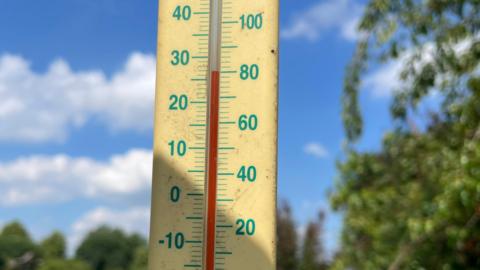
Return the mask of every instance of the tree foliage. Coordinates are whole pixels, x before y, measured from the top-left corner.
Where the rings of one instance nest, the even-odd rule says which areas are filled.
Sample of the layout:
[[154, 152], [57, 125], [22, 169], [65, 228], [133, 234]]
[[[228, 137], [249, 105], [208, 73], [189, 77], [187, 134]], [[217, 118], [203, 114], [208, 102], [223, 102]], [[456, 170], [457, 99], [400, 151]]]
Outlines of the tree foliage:
[[283, 205], [278, 209], [277, 216], [277, 270], [293, 270], [298, 269], [297, 246], [298, 244], [297, 239], [297, 235], [291, 209], [287, 203], [283, 203]]
[[90, 266], [85, 262], [78, 260], [70, 260], [60, 259], [56, 258], [58, 259], [49, 259], [42, 263], [38, 269], [41, 270], [67, 270], [65, 269], [72, 270], [91, 270]]
[[148, 250], [147, 246], [140, 246], [142, 247], [138, 247], [135, 251], [133, 260], [129, 270], [147, 270], [148, 266]]
[[22, 225], [18, 222], [13, 222], [6, 225], [3, 229], [0, 235], [0, 269], [21, 269], [25, 270], [32, 269], [36, 266], [38, 261], [40, 252], [35, 244], [31, 239], [28, 233]]
[[327, 269], [327, 266], [325, 262], [323, 247], [320, 241], [325, 215], [322, 211], [319, 214], [318, 220], [309, 222], [306, 229], [303, 242], [302, 250], [302, 254], [300, 266], [300, 270], [320, 270]]
[[444, 95], [443, 113], [447, 113], [456, 104], [464, 99], [470, 93], [465, 89], [469, 82], [478, 80], [478, 61], [480, 54], [479, 28], [480, 24], [480, 0], [370, 0], [358, 29], [364, 34], [358, 43], [356, 52], [351, 63], [347, 69], [344, 86], [343, 105], [343, 118], [347, 136], [351, 141], [355, 141], [362, 134], [362, 119], [358, 105], [358, 91], [362, 81], [362, 75], [368, 70], [369, 64], [376, 61], [385, 62], [391, 60], [395, 60], [404, 62], [404, 68], [400, 79], [405, 83], [396, 92], [396, 96], [391, 108], [392, 114], [396, 119], [403, 120], [407, 118], [409, 109], [414, 109], [419, 105], [420, 101], [434, 90]]
[[[360, 137], [362, 130], [362, 120], [357, 98], [363, 75], [374, 62], [401, 61], [403, 65], [400, 88], [396, 89], [391, 108], [392, 117], [396, 120], [396, 129], [385, 135], [380, 152], [360, 153], [351, 145], [347, 150], [347, 159], [339, 165], [340, 178], [332, 198], [333, 207], [345, 213], [341, 250], [335, 261], [334, 269], [480, 269], [480, 75], [479, 71], [480, 49], [480, 1], [476, 0], [371, 0], [359, 25], [364, 37], [359, 42], [355, 56], [347, 71], [343, 96], [344, 106], [343, 116], [348, 140], [352, 143]], [[410, 123], [420, 116], [415, 113], [419, 106], [431, 92], [436, 92], [441, 104], [438, 110], [432, 111], [426, 127], [421, 131]]]
[[144, 239], [138, 235], [127, 235], [120, 230], [106, 227], [102, 227], [88, 234], [76, 251], [76, 258], [88, 262], [93, 270], [101, 270], [128, 269], [134, 258], [135, 250], [140, 247], [146, 245]]
[[67, 245], [66, 240], [62, 233], [56, 231], [39, 243], [38, 245], [32, 240], [27, 230], [18, 222], [13, 222], [6, 225], [0, 233], [0, 270], [62, 270], [66, 269], [77, 270], [94, 270], [99, 269], [112, 270], [116, 269], [135, 270], [147, 270], [148, 250], [145, 239], [139, 235], [135, 234], [129, 235], [118, 229], [113, 229], [106, 227], [101, 227], [88, 234], [78, 248], [75, 259], [66, 258], [66, 253]]
[[291, 208], [287, 202], [283, 202], [282, 206], [277, 210], [277, 270], [320, 270], [327, 269], [327, 265], [323, 250], [323, 246], [321, 240], [323, 226], [324, 216], [323, 212], [320, 213], [318, 220], [314, 221], [308, 223], [305, 234], [303, 238], [303, 242], [299, 241], [299, 237]]
[[41, 242], [40, 247], [44, 258], [53, 259], [61, 259], [65, 258], [66, 254], [66, 242], [65, 238], [62, 233], [58, 232], [55, 232], [51, 234], [51, 235]]

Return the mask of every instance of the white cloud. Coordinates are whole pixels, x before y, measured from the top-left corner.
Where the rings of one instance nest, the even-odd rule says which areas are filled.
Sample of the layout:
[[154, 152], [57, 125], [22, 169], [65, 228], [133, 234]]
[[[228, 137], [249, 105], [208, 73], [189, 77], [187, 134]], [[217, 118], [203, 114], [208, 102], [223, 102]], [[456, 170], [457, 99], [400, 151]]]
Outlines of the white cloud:
[[400, 60], [390, 62], [384, 65], [380, 68], [370, 73], [365, 77], [362, 88], [367, 89], [371, 93], [373, 97], [378, 98], [382, 98], [391, 96], [394, 92], [400, 88], [401, 84], [400, 75], [403, 69], [404, 65], [403, 59], [398, 59]]
[[71, 227], [71, 231], [69, 239], [70, 248], [72, 249], [77, 247], [87, 234], [100, 226], [105, 225], [115, 228], [119, 228], [128, 233], [141, 233], [144, 237], [148, 235], [149, 222], [150, 216], [150, 208], [146, 207], [137, 207], [119, 210], [114, 210], [104, 207], [99, 207], [87, 213], [75, 222]]
[[110, 78], [100, 71], [73, 71], [65, 60], [57, 60], [53, 62], [45, 73], [37, 73], [32, 70], [27, 60], [19, 56], [6, 54], [0, 56], [0, 141], [34, 142], [61, 141], [67, 137], [69, 128], [74, 127], [82, 127], [88, 120], [99, 120], [112, 131], [131, 129], [141, 131], [150, 129], [153, 123], [153, 109], [155, 74], [155, 56], [138, 53], [133, 53], [127, 61], [124, 67]]
[[[368, 91], [376, 98], [383, 98], [392, 96], [395, 92], [400, 90], [406, 84], [401, 80], [400, 76], [408, 61], [415, 53], [414, 48], [412, 48], [407, 50], [398, 58], [380, 66], [372, 71], [365, 77], [362, 88]], [[423, 65], [433, 61], [434, 59], [436, 49], [433, 43], [428, 42], [418, 49], [420, 57], [414, 66], [415, 69], [419, 69]], [[451, 44], [453, 51], [459, 56], [467, 52], [476, 39], [480, 37], [476, 37], [474, 38], [468, 38], [454, 44]], [[441, 81], [438, 77], [437, 83]]]
[[43, 156], [31, 156], [19, 159], [6, 163], [0, 163], [0, 189], [3, 193], [0, 197], [0, 206], [15, 206], [49, 202], [60, 202], [69, 200], [79, 197], [85, 197], [89, 198], [96, 197], [97, 198], [134, 195], [150, 189], [153, 154], [150, 150], [134, 149], [122, 155], [114, 155], [107, 161], [101, 162], [86, 158], [73, 158], [65, 155]]
[[284, 39], [304, 38], [311, 41], [317, 40], [324, 34], [328, 32], [339, 32], [341, 37], [349, 41], [355, 41], [360, 35], [356, 29], [357, 26], [363, 11], [363, 6], [352, 0], [326, 0], [319, 2], [315, 5], [301, 13], [296, 15], [288, 27], [282, 30], [281, 35]]
[[315, 142], [313, 142], [306, 144], [304, 147], [304, 152], [309, 155], [311, 155], [317, 158], [325, 158], [329, 156], [329, 154], [326, 148], [320, 144]]

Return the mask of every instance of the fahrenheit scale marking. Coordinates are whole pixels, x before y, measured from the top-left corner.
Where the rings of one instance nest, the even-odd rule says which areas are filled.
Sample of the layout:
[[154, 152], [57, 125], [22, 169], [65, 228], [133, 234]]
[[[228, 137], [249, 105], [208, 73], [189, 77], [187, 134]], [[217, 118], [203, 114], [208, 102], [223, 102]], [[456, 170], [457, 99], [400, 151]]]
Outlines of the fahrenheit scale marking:
[[277, 98], [278, 0], [254, 1], [212, 0], [160, 0], [154, 140], [154, 156], [149, 261], [149, 269], [184, 269], [221, 270], [254, 269], [275, 270], [276, 149], [277, 135]]

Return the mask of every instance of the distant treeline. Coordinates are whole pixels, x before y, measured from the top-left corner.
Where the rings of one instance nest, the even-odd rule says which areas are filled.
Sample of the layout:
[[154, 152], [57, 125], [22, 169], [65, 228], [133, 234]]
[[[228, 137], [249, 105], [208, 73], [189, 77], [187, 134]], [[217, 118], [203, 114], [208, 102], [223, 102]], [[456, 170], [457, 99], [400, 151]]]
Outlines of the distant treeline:
[[[7, 270], [131, 270], [147, 270], [148, 253], [147, 242], [140, 234], [128, 234], [119, 229], [115, 229], [103, 226], [88, 233], [76, 250], [73, 258], [67, 257], [67, 242], [65, 236], [57, 231], [53, 233], [38, 243], [33, 240], [28, 232], [21, 223], [14, 221], [4, 226], [0, 235], [0, 270]], [[278, 243], [277, 270], [316, 270], [327, 269], [323, 254], [323, 250], [320, 240], [324, 216], [320, 214], [318, 220], [310, 222], [304, 233], [303, 241], [299, 240], [298, 230], [293, 219], [290, 207], [285, 203], [278, 212]]]
[[18, 222], [12, 222], [4, 227], [0, 235], [0, 269], [5, 270], [83, 270], [136, 270], [147, 269], [147, 242], [143, 237], [137, 234], [129, 235], [118, 229], [114, 229], [107, 227], [101, 227], [89, 233], [78, 247], [73, 258], [67, 258], [67, 245], [66, 240], [63, 234], [59, 232], [54, 232], [39, 243], [34, 242], [25, 228]]

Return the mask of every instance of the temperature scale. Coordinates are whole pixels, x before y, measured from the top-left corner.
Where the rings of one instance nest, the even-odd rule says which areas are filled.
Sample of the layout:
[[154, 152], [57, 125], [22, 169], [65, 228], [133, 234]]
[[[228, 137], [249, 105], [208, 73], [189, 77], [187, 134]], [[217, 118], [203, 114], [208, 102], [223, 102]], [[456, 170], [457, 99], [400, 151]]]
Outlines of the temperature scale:
[[154, 159], [149, 264], [149, 270], [197, 269], [210, 270], [220, 269], [231, 270], [274, 270], [276, 258], [276, 199], [277, 111], [278, 37], [278, 0], [160, 0], [159, 27], [157, 54], [156, 106], [154, 136]]

